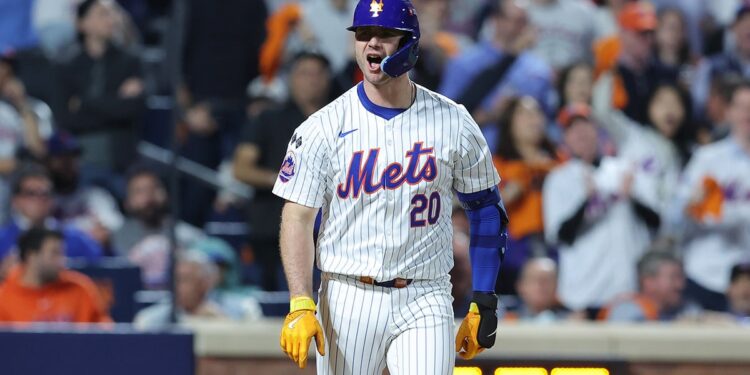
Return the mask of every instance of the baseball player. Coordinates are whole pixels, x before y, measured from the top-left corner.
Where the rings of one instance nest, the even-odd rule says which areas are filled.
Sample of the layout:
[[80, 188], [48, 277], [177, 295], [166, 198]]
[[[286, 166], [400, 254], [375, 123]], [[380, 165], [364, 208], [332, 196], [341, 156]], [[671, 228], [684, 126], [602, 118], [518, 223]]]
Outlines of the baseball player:
[[[291, 295], [290, 312], [283, 324], [280, 341], [283, 352], [304, 369], [311, 340], [314, 336], [318, 349], [317, 368], [318, 374], [381, 374], [386, 365], [391, 374], [452, 374], [455, 357], [451, 347], [454, 328], [449, 271], [453, 266], [451, 213], [454, 190], [462, 201], [471, 222], [470, 250], [474, 293], [470, 310], [455, 338], [455, 349], [467, 360], [494, 344], [497, 324], [494, 288], [505, 245], [507, 217], [496, 187], [499, 182], [485, 139], [466, 110], [448, 99], [411, 82], [406, 74], [416, 63], [420, 33], [416, 12], [408, 0], [359, 0], [350, 30], [355, 33], [355, 56], [365, 80], [310, 117], [296, 131], [291, 140], [273, 192], [287, 201], [283, 210], [280, 241], [281, 253]], [[323, 273], [317, 307], [313, 300], [311, 286], [314, 254]], [[313, 242], [313, 225], [317, 210], [323, 209], [317, 248]]]

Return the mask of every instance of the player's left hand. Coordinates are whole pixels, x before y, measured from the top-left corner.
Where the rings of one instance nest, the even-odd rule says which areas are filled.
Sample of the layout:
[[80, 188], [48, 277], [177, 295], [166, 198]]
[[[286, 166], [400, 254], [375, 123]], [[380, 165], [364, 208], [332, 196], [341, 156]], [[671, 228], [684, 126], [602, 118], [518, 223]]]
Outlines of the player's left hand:
[[307, 297], [300, 297], [292, 300], [290, 312], [283, 323], [280, 339], [280, 345], [283, 351], [301, 368], [306, 368], [309, 347], [312, 339], [315, 338], [317, 350], [321, 355], [325, 355], [323, 330], [315, 315], [315, 305], [311, 298]]
[[458, 331], [455, 342], [456, 346], [456, 351], [462, 359], [472, 359], [486, 348], [491, 348], [495, 342], [496, 332], [498, 323], [496, 314], [497, 304], [497, 298], [494, 294], [490, 294], [475, 292], [469, 310]]

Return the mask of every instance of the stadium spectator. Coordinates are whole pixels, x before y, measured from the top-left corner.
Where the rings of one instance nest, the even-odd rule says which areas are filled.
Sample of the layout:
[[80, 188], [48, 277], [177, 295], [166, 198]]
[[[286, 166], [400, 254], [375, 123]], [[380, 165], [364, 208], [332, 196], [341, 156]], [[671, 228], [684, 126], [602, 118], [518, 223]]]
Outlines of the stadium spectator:
[[51, 111], [44, 103], [28, 96], [26, 93], [24, 84], [16, 77], [17, 60], [13, 54], [0, 54], [0, 224], [5, 223], [7, 219], [9, 196], [10, 175], [16, 168], [19, 156], [43, 157], [45, 152], [44, 137], [51, 133]]
[[730, 282], [726, 293], [728, 304], [728, 312], [739, 321], [746, 324], [750, 324], [750, 263], [738, 263], [731, 268], [730, 275]]
[[216, 265], [219, 273], [216, 286], [216, 291], [225, 292], [233, 292], [242, 289], [240, 277], [240, 263], [237, 255], [234, 249], [226, 241], [212, 237], [207, 237], [197, 241], [191, 246], [190, 250], [204, 255]]
[[[311, 52], [301, 52], [291, 61], [289, 82], [290, 90], [290, 100], [280, 107], [263, 112], [245, 128], [242, 140], [235, 153], [233, 169], [235, 178], [256, 188], [256, 193], [249, 205], [248, 219], [251, 230], [250, 244], [264, 271], [261, 287], [267, 290], [276, 290], [283, 284], [279, 251], [279, 234], [281, 211], [284, 203], [270, 192], [278, 176], [278, 169], [286, 154], [287, 148], [296, 128], [309, 116], [323, 106], [327, 100], [330, 87], [331, 73], [328, 61], [323, 55]], [[300, 139], [296, 142], [306, 142]]]
[[[219, 275], [217, 267], [203, 254], [188, 251], [182, 254], [175, 267], [175, 271], [177, 318], [178, 322], [183, 322], [187, 319], [193, 318], [214, 319], [227, 319], [228, 317], [222, 310], [220, 306], [210, 300], [208, 296], [217, 283]], [[169, 324], [171, 304], [168, 299], [139, 311], [134, 319], [134, 324], [137, 328], [146, 330], [163, 328]]]
[[[181, 146], [181, 153], [188, 158], [210, 168], [215, 168], [223, 161], [231, 158], [241, 135], [241, 127], [246, 121], [245, 109], [247, 85], [259, 74], [259, 50], [266, 36], [265, 25], [267, 14], [264, 0], [229, 0], [218, 2], [208, 2], [201, 0], [191, 0], [187, 2], [188, 12], [182, 61], [182, 86], [178, 94], [178, 101], [185, 114], [184, 119], [186, 136]], [[181, 219], [197, 226], [203, 226], [216, 195], [212, 189], [183, 180]]]
[[[672, 201], [677, 189], [682, 168], [689, 158], [694, 144], [693, 128], [690, 122], [690, 99], [688, 94], [678, 86], [671, 84], [663, 84], [657, 87], [648, 99], [648, 123], [639, 124], [611, 106], [611, 99], [613, 76], [606, 72], [597, 82], [594, 92], [593, 104], [597, 121], [614, 141], [618, 149], [618, 155], [632, 164], [636, 171], [636, 193], [641, 200], [656, 208], [662, 219], [668, 219]], [[676, 236], [674, 232], [676, 223], [668, 220], [660, 220], [658, 224], [665, 224], [661, 229], [665, 231], [665, 235]]]
[[19, 237], [18, 246], [21, 263], [0, 286], [0, 322], [60, 322], [93, 323], [110, 322], [111, 320], [104, 310], [104, 304], [94, 283], [87, 276], [65, 269], [65, 235], [61, 232], [40, 227], [34, 227]]
[[262, 316], [262, 310], [259, 304], [252, 294], [256, 287], [246, 287], [241, 285], [240, 262], [235, 250], [225, 241], [215, 237], [207, 237], [194, 243], [188, 251], [202, 254], [217, 267], [218, 275], [215, 287], [209, 294], [209, 299], [219, 305], [224, 313], [231, 318], [240, 319], [254, 318]]
[[122, 174], [135, 157], [136, 125], [145, 105], [144, 85], [139, 60], [113, 43], [115, 27], [115, 11], [110, 0], [85, 0], [78, 5], [77, 12], [78, 44], [69, 49], [69, 53], [59, 70], [59, 99], [58, 117], [60, 127], [77, 136], [82, 146], [82, 179], [84, 184], [97, 183], [107, 188], [120, 198], [123, 194], [123, 183]]
[[[563, 68], [559, 73], [556, 85], [557, 101], [557, 112], [566, 107], [575, 104], [580, 104], [591, 105], [593, 85], [594, 85], [593, 69], [591, 65], [585, 62], [580, 61]], [[551, 139], [556, 143], [560, 143], [562, 138], [560, 125], [555, 122], [550, 122], [551, 127], [547, 127], [547, 133]]]
[[637, 267], [638, 271], [639, 289], [638, 293], [625, 296], [616, 297], [615, 301], [601, 311], [598, 318], [602, 320], [622, 322], [663, 321], [672, 321], [701, 315], [701, 308], [694, 303], [683, 299], [683, 291], [686, 283], [681, 260], [669, 250], [655, 248], [646, 253], [639, 261]]
[[270, 15], [267, 24], [268, 35], [260, 50], [260, 70], [264, 80], [269, 82], [276, 76], [286, 57], [293, 57], [298, 51], [307, 50], [317, 50], [328, 58], [333, 72], [338, 74], [353, 58], [353, 50], [341, 47], [350, 42], [350, 35], [340, 32], [351, 25], [353, 8], [354, 3], [344, 0], [313, 0], [311, 1], [291, 1], [280, 7]]
[[[157, 173], [146, 167], [138, 165], [132, 167], [127, 176], [127, 192], [125, 205], [127, 216], [122, 226], [112, 235], [112, 244], [116, 253], [129, 258], [131, 262], [141, 267], [144, 284], [150, 288], [162, 288], [166, 286], [168, 281], [168, 265], [170, 250], [169, 233], [172, 219], [169, 214], [169, 200], [168, 193]], [[179, 249], [187, 249], [196, 241], [203, 238], [204, 234], [198, 229], [183, 222], [178, 222], [175, 229]]]
[[627, 3], [618, 14], [618, 23], [621, 30], [617, 36], [601, 40], [595, 45], [596, 65], [596, 71], [597, 75], [603, 72], [612, 71], [615, 77], [615, 83], [613, 87], [613, 103], [616, 108], [622, 109], [625, 114], [636, 122], [643, 124], [647, 123], [648, 112], [646, 99], [651, 95], [658, 84], [665, 83], [675, 83], [678, 78], [678, 71], [658, 64], [653, 58], [654, 35], [658, 22], [653, 6], [647, 2], [636, 1]]
[[592, 52], [591, 47], [596, 35], [596, 28], [593, 5], [583, 1], [551, 0], [532, 0], [529, 5], [529, 18], [538, 31], [538, 40], [532, 51], [544, 59], [554, 70], [559, 70], [577, 61], [592, 61]]
[[462, 50], [472, 43], [469, 39], [459, 34], [448, 30], [446, 24], [449, 19], [451, 10], [449, 0], [416, 0], [412, 2], [419, 14], [420, 31], [421, 35], [419, 57], [412, 71], [410, 71], [410, 76], [413, 81], [432, 90], [436, 90], [440, 85], [444, 69], [448, 60], [460, 54]]
[[[681, 14], [685, 40], [690, 51], [697, 52], [703, 51], [706, 37], [705, 34], [708, 28], [707, 25], [711, 22], [710, 3], [717, 3], [725, 0], [712, 1], [696, 0], [647, 0], [653, 3], [660, 14], [666, 11], [676, 11]], [[737, 9], [735, 4], [734, 9]]]
[[559, 76], [557, 88], [559, 106], [558, 110], [573, 104], [591, 104], [593, 84], [593, 71], [590, 64], [583, 62], [576, 62], [562, 69]]
[[[66, 49], [76, 42], [76, 6], [82, 1], [76, 0], [34, 0], [31, 18], [34, 30], [38, 36], [41, 49], [45, 56], [56, 61], [64, 57]], [[139, 40], [138, 32], [129, 15], [119, 3], [127, 4], [127, 1], [118, 1], [106, 0], [111, 8], [112, 14], [113, 30], [112, 41], [120, 47], [130, 50], [134, 48]]]
[[17, 68], [19, 63], [17, 57], [12, 54], [0, 55], [0, 99], [11, 105], [15, 111], [15, 115], [3, 114], [5, 118], [16, 117], [9, 124], [15, 123], [16, 129], [7, 129], [8, 133], [15, 134], [18, 141], [18, 148], [22, 149], [35, 158], [43, 158], [45, 154], [44, 142], [51, 134], [53, 130], [53, 116], [50, 107], [42, 101], [29, 95], [24, 84], [18, 76]]
[[[658, 16], [658, 25], [655, 32], [654, 41], [654, 56], [658, 64], [667, 68], [678, 71], [681, 79], [687, 79], [692, 63], [692, 56], [687, 34], [688, 32], [686, 21], [683, 12], [678, 8], [664, 8], [659, 11]], [[684, 82], [686, 85], [690, 82]]]
[[507, 321], [513, 321], [517, 320], [526, 322], [547, 323], [564, 320], [572, 317], [571, 312], [557, 300], [557, 266], [553, 260], [549, 258], [540, 257], [528, 260], [522, 267], [520, 276], [516, 285], [521, 303], [518, 308], [505, 314], [503, 319]]
[[731, 26], [731, 30], [734, 40], [734, 44], [719, 54], [709, 57], [703, 59], [697, 69], [692, 85], [692, 93], [693, 99], [698, 115], [704, 115], [705, 107], [704, 107], [710, 92], [712, 79], [718, 75], [734, 74], [746, 78], [750, 78], [750, 70], [746, 63], [750, 58], [750, 3], [743, 1], [740, 7], [736, 10], [733, 24]]
[[546, 119], [538, 103], [531, 96], [510, 99], [500, 121], [500, 132], [497, 151], [493, 158], [495, 166], [502, 174], [502, 180], [499, 187], [508, 215], [515, 218], [508, 228], [511, 251], [506, 254], [497, 287], [499, 292], [505, 294], [514, 294], [514, 288], [519, 271], [528, 258], [538, 256], [548, 256], [548, 250], [544, 240], [542, 204], [542, 188], [545, 177], [558, 163], [555, 145], [545, 136]]
[[731, 133], [723, 140], [701, 147], [697, 150], [687, 166], [678, 189], [679, 218], [687, 221], [684, 230], [685, 267], [688, 278], [687, 294], [708, 309], [721, 311], [725, 308], [724, 294], [727, 289], [730, 271], [733, 264], [750, 255], [750, 83], [744, 82], [733, 90], [726, 118], [731, 125]]
[[57, 131], [47, 142], [48, 155], [45, 164], [50, 173], [54, 189], [54, 217], [62, 223], [76, 228], [86, 233], [99, 243], [105, 250], [107, 254], [112, 254], [110, 243], [110, 237], [123, 223], [124, 219], [117, 202], [107, 190], [96, 186], [83, 186], [80, 182], [80, 161], [81, 147], [76, 138], [64, 131]]
[[587, 106], [579, 105], [563, 109], [560, 123], [564, 128], [564, 146], [572, 158], [555, 169], [545, 179], [542, 196], [545, 236], [550, 244], [559, 246], [560, 271], [559, 284], [559, 298], [564, 305], [576, 311], [586, 308], [599, 308], [621, 293], [636, 290], [635, 264], [648, 245], [649, 239], [646, 223], [651, 223], [659, 215], [635, 197], [634, 178], [629, 164], [617, 157], [601, 156], [598, 146], [596, 125], [590, 120], [590, 112]]
[[697, 131], [697, 141], [701, 144], [706, 144], [723, 139], [730, 133], [730, 126], [727, 121], [726, 114], [734, 87], [742, 81], [742, 77], [734, 74], [729, 73], [727, 74], [718, 74], [711, 78], [711, 82], [709, 94], [705, 110], [705, 115], [699, 122], [702, 126]]
[[99, 260], [103, 252], [100, 246], [86, 234], [74, 228], [60, 223], [52, 217], [53, 205], [53, 199], [52, 182], [48, 174], [42, 168], [28, 167], [21, 170], [12, 185], [12, 211], [9, 223], [0, 228], [0, 260], [14, 251], [17, 240], [22, 232], [30, 228], [40, 226], [61, 231], [65, 244], [65, 255], [70, 258], [80, 258], [86, 261], [93, 262]]
[[[552, 72], [548, 65], [529, 51], [536, 39], [535, 31], [528, 19], [527, 11], [520, 2], [509, 0], [497, 0], [492, 3], [494, 7], [491, 21], [494, 26], [494, 34], [490, 40], [483, 40], [474, 47], [458, 55], [446, 64], [439, 92], [463, 104], [481, 126], [495, 125], [507, 99], [512, 96], [532, 96], [539, 102], [546, 113], [552, 110], [550, 100], [552, 96]], [[486, 134], [488, 139], [495, 140], [494, 133]], [[490, 148], [494, 149], [494, 145], [490, 141]]]

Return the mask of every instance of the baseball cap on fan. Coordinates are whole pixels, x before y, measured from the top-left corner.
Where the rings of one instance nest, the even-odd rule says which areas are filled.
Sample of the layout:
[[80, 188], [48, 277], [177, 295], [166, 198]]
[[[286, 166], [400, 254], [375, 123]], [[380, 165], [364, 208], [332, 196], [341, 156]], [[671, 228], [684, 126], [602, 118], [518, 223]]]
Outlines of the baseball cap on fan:
[[639, 1], [630, 2], [623, 6], [618, 15], [618, 23], [623, 30], [628, 30], [637, 32], [652, 31], [656, 29], [658, 22], [655, 10], [653, 5], [647, 2]]
[[82, 151], [82, 147], [75, 137], [64, 131], [58, 131], [51, 136], [47, 141], [48, 152], [50, 156], [61, 156], [70, 155], [75, 156], [80, 155]]
[[576, 104], [571, 104], [563, 108], [559, 113], [557, 119], [558, 124], [562, 127], [563, 130], [567, 129], [575, 120], [581, 119], [590, 120], [591, 118], [591, 110], [589, 106], [585, 104], [581, 103], [574, 103]]

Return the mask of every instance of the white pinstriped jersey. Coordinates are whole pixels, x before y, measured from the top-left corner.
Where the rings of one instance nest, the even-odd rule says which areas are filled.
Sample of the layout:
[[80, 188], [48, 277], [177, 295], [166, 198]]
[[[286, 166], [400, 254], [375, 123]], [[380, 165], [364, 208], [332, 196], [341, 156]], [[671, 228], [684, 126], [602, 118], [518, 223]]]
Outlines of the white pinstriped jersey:
[[721, 208], [718, 216], [710, 215], [700, 222], [696, 222], [686, 228], [687, 236], [684, 246], [685, 256], [685, 269], [688, 277], [706, 288], [722, 294], [729, 285], [730, 270], [734, 263], [750, 261], [750, 154], [743, 149], [732, 134], [731, 135], [725, 139], [699, 148], [694, 154], [686, 168], [680, 182], [677, 200], [681, 213], [691, 197], [708, 178], [713, 179], [721, 189]]
[[367, 100], [361, 83], [307, 119], [294, 133], [272, 193], [287, 200], [309, 207], [322, 207], [322, 219], [317, 247], [318, 267], [324, 272], [356, 276], [369, 276], [381, 281], [397, 278], [434, 279], [447, 275], [453, 264], [451, 245], [452, 231], [451, 218], [453, 190], [470, 194], [499, 184], [499, 177], [492, 163], [490, 152], [479, 128], [463, 106], [418, 85], [414, 103], [407, 109], [389, 120], [377, 114], [375, 106]]

